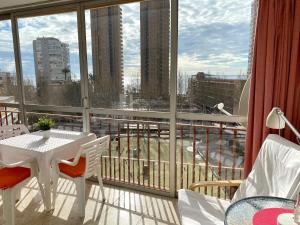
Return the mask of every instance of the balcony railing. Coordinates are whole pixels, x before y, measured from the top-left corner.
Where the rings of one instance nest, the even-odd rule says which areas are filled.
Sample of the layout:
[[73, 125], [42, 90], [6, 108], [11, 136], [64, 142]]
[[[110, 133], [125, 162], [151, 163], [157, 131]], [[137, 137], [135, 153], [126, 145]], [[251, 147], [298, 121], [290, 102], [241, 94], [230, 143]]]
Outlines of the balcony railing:
[[169, 124], [166, 122], [137, 120], [129, 119], [115, 119], [104, 117], [92, 116], [90, 117], [91, 125], [91, 131], [99, 135], [110, 135], [110, 142], [108, 151], [103, 154], [102, 161], [102, 174], [105, 180], [127, 183], [133, 185], [137, 185], [158, 190], [165, 191], [169, 189], [169, 145], [166, 143], [169, 138]]
[[18, 109], [5, 107], [0, 107], [0, 126], [15, 124], [21, 123], [20, 122], [20, 113]]
[[[97, 136], [110, 135], [109, 149], [102, 155], [101, 162], [101, 171], [104, 181], [119, 184], [127, 184], [164, 192], [168, 192], [170, 186], [169, 182], [170, 178], [170, 167], [169, 160], [170, 156], [169, 145], [170, 136], [169, 131], [169, 122], [155, 119], [148, 120], [120, 118], [103, 117], [96, 115], [90, 115], [90, 120], [91, 132], [94, 132]], [[176, 189], [187, 188], [194, 182], [216, 180], [239, 179], [243, 177], [243, 169], [245, 132], [245, 128], [238, 128], [232, 124], [204, 122], [201, 124], [191, 124], [186, 121], [181, 121], [177, 123], [176, 141]], [[82, 131], [82, 114], [73, 115], [33, 112], [27, 112], [26, 114], [30, 129], [41, 115], [46, 115], [56, 121], [56, 128], [60, 129]], [[0, 111], [1, 119], [1, 125], [6, 125], [19, 122], [19, 111], [14, 109], [4, 108]], [[219, 187], [215, 188], [199, 188], [199, 192], [225, 198], [230, 198], [230, 191]]]
[[[232, 124], [229, 126], [223, 123], [213, 123], [213, 125], [201, 125], [177, 123], [177, 133], [180, 133], [177, 137], [177, 189], [184, 188], [188, 188], [192, 183], [202, 181], [224, 180], [235, 179], [241, 179], [243, 176], [244, 148], [245, 136], [246, 133], [245, 128], [235, 128]], [[213, 195], [224, 198], [230, 198], [228, 190], [217, 188], [216, 189], [212, 188], [207, 188], [199, 189], [200, 192]], [[188, 141], [188, 146], [184, 143]]]

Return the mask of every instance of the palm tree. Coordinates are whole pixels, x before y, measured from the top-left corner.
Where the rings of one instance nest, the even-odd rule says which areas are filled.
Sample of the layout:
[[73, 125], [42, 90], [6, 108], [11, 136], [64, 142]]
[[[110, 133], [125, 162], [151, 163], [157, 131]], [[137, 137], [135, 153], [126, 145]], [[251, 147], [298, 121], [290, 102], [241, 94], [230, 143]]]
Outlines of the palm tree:
[[71, 72], [70, 71], [70, 68], [68, 67], [66, 67], [62, 69], [62, 71], [65, 75], [65, 82], [67, 79], [67, 73]]

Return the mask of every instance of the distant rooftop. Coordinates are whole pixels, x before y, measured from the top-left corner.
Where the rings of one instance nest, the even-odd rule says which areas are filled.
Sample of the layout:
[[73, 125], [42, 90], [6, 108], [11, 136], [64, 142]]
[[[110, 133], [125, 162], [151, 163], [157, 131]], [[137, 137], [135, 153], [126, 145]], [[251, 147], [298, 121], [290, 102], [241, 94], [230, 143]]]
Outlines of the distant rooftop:
[[209, 74], [202, 72], [198, 72], [197, 74], [192, 76], [192, 78], [200, 78], [205, 79], [203, 78], [214, 79], [219, 79], [238, 80], [236, 79], [241, 80], [246, 80], [248, 79], [248, 75], [221, 75]]
[[11, 103], [15, 102], [15, 97], [13, 96], [0, 96], [0, 103]]

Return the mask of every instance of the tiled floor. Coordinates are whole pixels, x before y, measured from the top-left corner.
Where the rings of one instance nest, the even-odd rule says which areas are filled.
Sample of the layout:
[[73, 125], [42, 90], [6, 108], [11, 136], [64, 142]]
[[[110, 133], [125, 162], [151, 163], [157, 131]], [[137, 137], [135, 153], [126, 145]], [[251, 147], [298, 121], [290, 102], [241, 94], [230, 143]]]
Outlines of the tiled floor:
[[[71, 181], [60, 179], [58, 190], [58, 195], [54, 212], [49, 213], [45, 213], [38, 187], [35, 178], [22, 189], [21, 199], [16, 205], [16, 221], [17, 225], [77, 225], [81, 224], [88, 225], [100, 224], [103, 225], [145, 225], [155, 224], [159, 225], [174, 224], [179, 224], [179, 217], [177, 211], [177, 203], [176, 199], [153, 195], [142, 192], [134, 191], [112, 186], [105, 186], [105, 194], [107, 199], [105, 203], [102, 203], [101, 196], [98, 185], [91, 182], [87, 182], [87, 194], [88, 198], [86, 204], [85, 218], [80, 218], [79, 213], [78, 204], [76, 196], [75, 186]], [[0, 224], [4, 224], [2, 212], [2, 201], [0, 197]]]

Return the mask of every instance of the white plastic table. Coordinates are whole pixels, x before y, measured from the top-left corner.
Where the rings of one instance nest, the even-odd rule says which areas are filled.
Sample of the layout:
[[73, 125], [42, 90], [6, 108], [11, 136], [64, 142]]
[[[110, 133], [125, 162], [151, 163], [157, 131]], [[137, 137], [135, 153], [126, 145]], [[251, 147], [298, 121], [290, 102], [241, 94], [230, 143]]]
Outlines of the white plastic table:
[[[2, 160], [9, 163], [24, 160], [28, 158], [36, 158], [39, 169], [39, 180], [43, 185], [44, 190], [43, 190], [45, 197], [45, 207], [46, 211], [51, 210], [51, 177], [52, 173], [51, 164], [52, 159], [69, 159], [75, 156], [79, 149], [80, 145], [93, 140], [96, 139], [96, 135], [92, 133], [88, 133], [71, 131], [59, 130], [52, 129], [48, 131], [41, 131], [10, 138], [0, 141], [0, 156]], [[44, 138], [46, 132], [49, 138]]]

